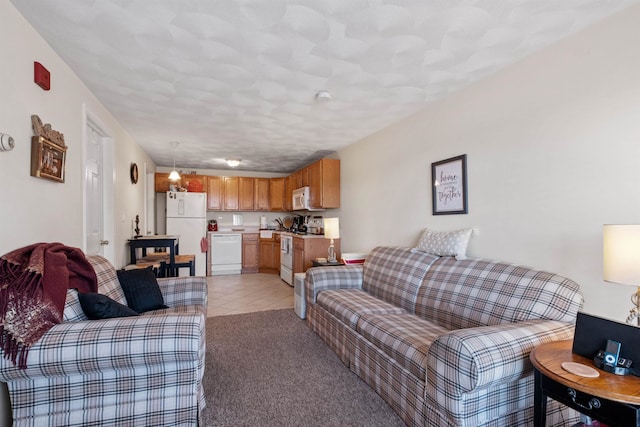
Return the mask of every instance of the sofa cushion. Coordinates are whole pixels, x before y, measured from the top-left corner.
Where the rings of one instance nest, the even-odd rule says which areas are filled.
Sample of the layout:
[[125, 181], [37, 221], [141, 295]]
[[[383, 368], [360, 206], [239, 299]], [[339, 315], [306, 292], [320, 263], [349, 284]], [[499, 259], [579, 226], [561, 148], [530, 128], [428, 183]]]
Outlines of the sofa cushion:
[[411, 314], [365, 314], [360, 317], [357, 327], [357, 331], [405, 369], [410, 372], [422, 381], [426, 381], [427, 357], [429, 347], [439, 336], [448, 332], [448, 330]]
[[344, 289], [340, 290], [326, 290], [319, 293], [317, 299], [317, 303], [344, 323], [348, 325], [355, 330], [358, 321], [361, 315], [366, 314], [407, 314], [406, 310], [374, 297], [364, 291], [357, 289]]
[[420, 290], [416, 307], [416, 314], [449, 329], [459, 329], [472, 327], [497, 325], [538, 319], [545, 320], [555, 320], [573, 323], [583, 301], [578, 285], [569, 279], [553, 274], [520, 266], [487, 260], [468, 260], [458, 261], [450, 257], [443, 257], [432, 265]]
[[94, 320], [121, 317], [137, 316], [140, 314], [128, 307], [115, 301], [104, 295], [96, 293], [79, 293], [78, 298], [83, 310], [88, 318]]
[[155, 275], [151, 269], [146, 269], [122, 270], [117, 271], [117, 276], [125, 295], [128, 306], [139, 313], [165, 308], [166, 306]]
[[425, 228], [415, 249], [439, 256], [455, 256], [457, 260], [462, 260], [466, 259], [466, 252], [469, 240], [472, 234], [472, 229], [464, 229], [455, 231], [443, 232], [435, 232]]
[[429, 268], [439, 257], [409, 248], [391, 247], [377, 247], [371, 251], [364, 265], [363, 280], [363, 289], [376, 297], [395, 305], [403, 308], [411, 313], [415, 312], [415, 304], [419, 288]]
[[80, 302], [78, 298], [78, 293], [76, 289], [68, 289], [65, 304], [63, 315], [63, 321], [80, 321], [89, 320], [82, 308]]
[[103, 256], [92, 255], [87, 257], [88, 261], [92, 264], [96, 273], [98, 282], [98, 292], [108, 297], [121, 304], [128, 304], [117, 277], [115, 267], [107, 260]]

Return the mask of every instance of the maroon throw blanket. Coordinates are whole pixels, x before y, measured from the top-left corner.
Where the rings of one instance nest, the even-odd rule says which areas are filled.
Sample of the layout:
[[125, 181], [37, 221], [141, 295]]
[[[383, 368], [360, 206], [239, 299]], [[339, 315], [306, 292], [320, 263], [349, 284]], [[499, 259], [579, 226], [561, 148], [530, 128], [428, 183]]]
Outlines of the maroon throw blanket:
[[0, 345], [4, 358], [10, 360], [22, 369], [26, 369], [26, 361], [29, 348], [54, 325], [62, 321], [67, 289], [77, 289], [81, 292], [97, 292], [97, 280], [95, 271], [80, 249], [66, 246], [61, 243], [38, 243], [12, 251], [0, 257]]

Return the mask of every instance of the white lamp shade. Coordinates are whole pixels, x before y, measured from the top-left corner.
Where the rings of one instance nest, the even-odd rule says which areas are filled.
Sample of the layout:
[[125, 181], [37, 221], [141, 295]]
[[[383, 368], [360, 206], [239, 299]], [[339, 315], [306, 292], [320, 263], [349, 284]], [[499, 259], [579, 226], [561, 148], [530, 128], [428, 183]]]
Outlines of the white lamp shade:
[[604, 280], [608, 282], [637, 286], [640, 286], [640, 225], [604, 225], [603, 232], [603, 266]]
[[328, 239], [336, 239], [340, 237], [339, 232], [339, 218], [324, 218], [324, 237]]
[[172, 181], [175, 181], [180, 179], [180, 177], [179, 173], [175, 170], [173, 170], [169, 175], [168, 179]]

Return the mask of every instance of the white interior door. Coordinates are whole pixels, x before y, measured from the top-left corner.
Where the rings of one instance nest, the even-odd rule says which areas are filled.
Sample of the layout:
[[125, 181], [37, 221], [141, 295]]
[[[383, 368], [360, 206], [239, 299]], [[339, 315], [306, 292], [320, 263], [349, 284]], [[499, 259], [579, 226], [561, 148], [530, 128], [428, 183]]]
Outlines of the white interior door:
[[85, 201], [86, 223], [86, 248], [85, 250], [87, 254], [104, 256], [103, 207], [103, 177], [102, 138], [94, 128], [89, 126], [87, 130], [86, 158], [85, 169], [85, 181], [86, 197]]
[[[156, 216], [156, 205], [155, 182], [155, 175], [152, 173], [147, 173], [146, 176], [147, 179], [145, 184], [146, 186], [145, 199], [146, 197], [146, 208], [145, 212], [146, 224], [146, 235], [151, 235], [156, 233], [156, 226], [155, 222]], [[146, 170], [146, 162], [145, 164], [145, 172]]]
[[113, 171], [113, 140], [105, 132], [103, 126], [85, 110], [85, 150], [84, 198], [85, 210], [84, 215], [85, 253], [92, 255], [99, 255], [103, 256], [113, 263], [114, 259], [114, 247], [110, 243], [113, 239], [114, 228], [113, 223], [113, 182], [108, 177], [112, 175], [108, 171]]

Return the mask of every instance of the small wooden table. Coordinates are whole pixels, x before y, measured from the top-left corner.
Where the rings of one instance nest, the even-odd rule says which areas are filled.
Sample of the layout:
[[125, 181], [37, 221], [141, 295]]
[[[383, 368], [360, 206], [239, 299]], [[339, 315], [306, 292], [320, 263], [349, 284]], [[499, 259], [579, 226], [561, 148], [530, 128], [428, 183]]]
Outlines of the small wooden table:
[[312, 266], [315, 267], [319, 267], [336, 266], [340, 266], [345, 265], [345, 264], [339, 261], [334, 262], [330, 262], [328, 261], [322, 262], [314, 260], [312, 260]]
[[624, 376], [615, 375], [598, 369], [600, 376], [592, 378], [576, 375], [568, 372], [561, 366], [563, 362], [576, 362], [595, 368], [592, 360], [572, 353], [572, 340], [542, 344], [534, 348], [530, 354], [531, 361], [535, 369], [534, 374], [535, 381], [534, 398], [534, 427], [545, 427], [546, 417], [547, 396], [597, 420], [611, 426], [622, 427], [629, 426], [640, 427], [640, 378], [632, 375]]
[[148, 248], [169, 248], [169, 263], [165, 268], [170, 272], [175, 270], [175, 256], [179, 254], [179, 236], [171, 235], [150, 235], [128, 240], [130, 248], [130, 264], [136, 264], [137, 258], [136, 250], [141, 248], [143, 257], [146, 256], [146, 252]]

